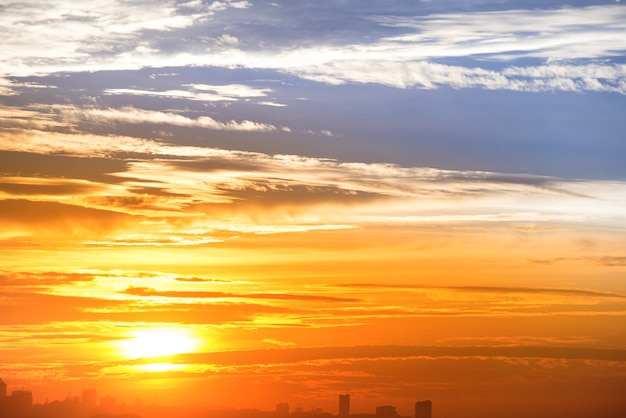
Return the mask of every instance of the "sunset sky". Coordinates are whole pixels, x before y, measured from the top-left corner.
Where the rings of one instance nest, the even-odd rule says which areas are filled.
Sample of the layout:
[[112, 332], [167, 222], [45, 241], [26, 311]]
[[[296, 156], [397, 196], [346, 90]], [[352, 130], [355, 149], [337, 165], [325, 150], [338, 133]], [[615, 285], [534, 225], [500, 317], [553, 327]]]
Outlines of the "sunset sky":
[[12, 390], [29, 389], [37, 403], [79, 395], [89, 386], [130, 405], [138, 397], [148, 404], [273, 409], [278, 402], [337, 413], [337, 395], [350, 392], [353, 413], [373, 413], [377, 405], [394, 405], [402, 415], [412, 415], [415, 400], [431, 399], [435, 418], [558, 417], [620, 418], [626, 416], [626, 7], [620, 0], [412, 0], [241, 0], [0, 0], [0, 376]]

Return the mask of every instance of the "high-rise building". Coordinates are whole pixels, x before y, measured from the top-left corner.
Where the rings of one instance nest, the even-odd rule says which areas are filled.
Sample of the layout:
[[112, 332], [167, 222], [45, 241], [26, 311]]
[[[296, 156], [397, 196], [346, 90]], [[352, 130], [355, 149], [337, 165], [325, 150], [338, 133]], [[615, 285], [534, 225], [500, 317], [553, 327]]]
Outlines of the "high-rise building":
[[394, 418], [398, 416], [396, 409], [394, 406], [380, 406], [376, 407], [376, 417], [379, 418]]
[[96, 407], [97, 405], [97, 393], [96, 389], [92, 388], [88, 388], [88, 389], [83, 390], [82, 397], [82, 403], [90, 407]]
[[11, 396], [12, 404], [17, 408], [22, 409], [31, 407], [33, 402], [32, 393], [31, 391], [25, 390], [17, 390], [13, 391]]
[[5, 398], [7, 394], [7, 386], [5, 382], [0, 378], [0, 398]]
[[432, 402], [429, 400], [422, 400], [424, 401], [420, 401], [416, 402], [415, 407], [415, 413], [414, 418], [432, 418]]
[[340, 394], [339, 397], [339, 417], [348, 417], [350, 414], [350, 395], [348, 394]]
[[282, 415], [285, 416], [289, 414], [289, 404], [287, 403], [280, 403], [276, 405], [276, 412], [278, 415]]

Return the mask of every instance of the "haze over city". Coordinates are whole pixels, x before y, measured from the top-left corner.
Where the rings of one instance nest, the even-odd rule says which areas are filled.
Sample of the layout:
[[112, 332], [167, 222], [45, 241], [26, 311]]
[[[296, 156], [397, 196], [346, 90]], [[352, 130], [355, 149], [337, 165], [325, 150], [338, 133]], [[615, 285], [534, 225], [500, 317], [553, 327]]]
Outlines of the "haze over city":
[[[415, 402], [429, 400], [434, 418], [559, 417], [623, 418], [626, 414], [626, 9], [621, 1], [454, 0], [330, 0], [326, 1], [178, 0], [0, 0], [0, 377], [7, 388], [0, 406], [50, 412], [53, 405], [99, 405], [103, 397], [139, 411], [81, 409], [86, 415], [131, 413], [147, 418], [175, 411], [253, 411], [280, 414], [277, 405], [290, 405], [288, 415], [321, 411], [339, 416], [338, 395], [350, 394], [350, 415], [375, 414], [378, 407], [393, 406], [399, 416], [419, 418]], [[88, 389], [97, 390], [97, 402], [82, 400]]]

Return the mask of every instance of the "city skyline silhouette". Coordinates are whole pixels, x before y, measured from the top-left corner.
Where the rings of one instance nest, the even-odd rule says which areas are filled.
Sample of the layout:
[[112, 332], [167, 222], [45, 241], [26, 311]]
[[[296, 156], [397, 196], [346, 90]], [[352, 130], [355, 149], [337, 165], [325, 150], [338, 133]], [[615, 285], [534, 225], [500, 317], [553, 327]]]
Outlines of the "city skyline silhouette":
[[23, 388], [11, 390], [9, 395], [8, 385], [0, 378], [0, 416], [14, 418], [58, 418], [127, 417], [155, 417], [164, 416], [171, 413], [177, 413], [181, 418], [185, 413], [197, 416], [254, 416], [271, 413], [279, 417], [291, 415], [295, 416], [320, 417], [325, 416], [371, 418], [432, 418], [432, 402], [428, 400], [420, 400], [415, 403], [415, 411], [413, 415], [405, 417], [397, 413], [395, 406], [388, 405], [376, 407], [372, 413], [350, 414], [350, 394], [338, 394], [337, 414], [313, 406], [306, 410], [299, 406], [292, 410], [288, 402], [278, 402], [274, 411], [268, 411], [230, 408], [226, 410], [219, 411], [213, 410], [207, 405], [203, 408], [194, 408], [191, 413], [182, 408], [168, 405], [154, 405], [145, 406], [142, 399], [136, 398], [132, 405], [118, 404], [116, 398], [109, 395], [99, 397], [96, 388], [87, 388], [82, 391], [82, 396], [74, 396], [68, 395], [64, 400], [47, 400], [39, 404], [33, 402], [33, 396], [32, 392]]

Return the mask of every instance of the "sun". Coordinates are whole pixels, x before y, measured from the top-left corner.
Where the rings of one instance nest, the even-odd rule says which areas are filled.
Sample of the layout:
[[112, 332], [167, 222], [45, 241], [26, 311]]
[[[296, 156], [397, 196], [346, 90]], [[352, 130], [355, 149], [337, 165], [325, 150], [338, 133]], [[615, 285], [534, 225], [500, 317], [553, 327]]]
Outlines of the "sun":
[[131, 338], [120, 342], [120, 347], [122, 352], [125, 357], [133, 359], [140, 358], [147, 358], [165, 356], [193, 352], [199, 347], [199, 339], [195, 337], [189, 330], [173, 328], [152, 328], [150, 329], [138, 330], [131, 333]]

